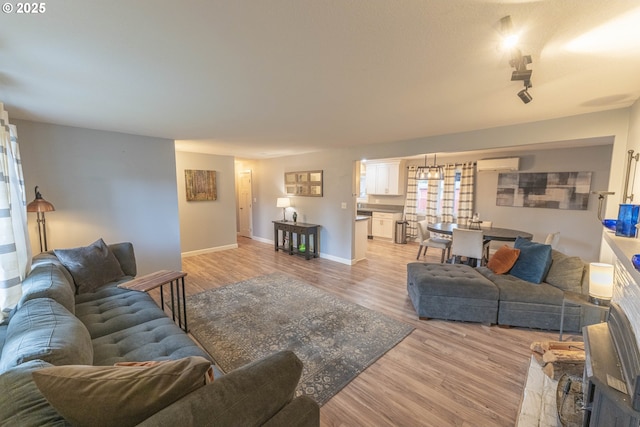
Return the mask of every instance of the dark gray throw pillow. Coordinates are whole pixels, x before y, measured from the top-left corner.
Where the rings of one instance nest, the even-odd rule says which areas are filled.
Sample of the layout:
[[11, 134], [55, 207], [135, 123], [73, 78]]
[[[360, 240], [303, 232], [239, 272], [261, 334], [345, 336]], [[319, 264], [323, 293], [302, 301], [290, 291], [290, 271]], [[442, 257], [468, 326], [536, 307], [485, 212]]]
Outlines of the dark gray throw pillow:
[[552, 249], [550, 245], [543, 244], [529, 241], [518, 236], [514, 244], [514, 248], [520, 249], [519, 257], [509, 272], [510, 274], [523, 280], [538, 284], [545, 278], [551, 265], [552, 259], [551, 253]]
[[106, 284], [117, 280], [121, 278], [125, 275], [117, 259], [102, 239], [100, 239], [88, 246], [69, 249], [58, 249], [54, 250], [55, 255], [60, 261], [70, 272], [76, 285], [78, 294], [95, 292], [97, 289]]

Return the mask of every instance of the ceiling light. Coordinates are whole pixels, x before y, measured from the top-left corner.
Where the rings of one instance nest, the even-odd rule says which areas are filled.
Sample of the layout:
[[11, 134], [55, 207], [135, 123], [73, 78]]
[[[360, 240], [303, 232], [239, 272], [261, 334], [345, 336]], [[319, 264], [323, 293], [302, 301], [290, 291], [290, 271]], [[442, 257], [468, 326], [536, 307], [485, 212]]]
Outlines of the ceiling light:
[[502, 35], [502, 45], [503, 49], [508, 50], [512, 49], [516, 47], [519, 41], [520, 37], [519, 33], [514, 32], [510, 15], [503, 17], [500, 21], [500, 31]]
[[524, 89], [518, 92], [518, 96], [522, 101], [524, 104], [528, 104], [533, 98], [532, 97], [528, 92], [527, 88]]

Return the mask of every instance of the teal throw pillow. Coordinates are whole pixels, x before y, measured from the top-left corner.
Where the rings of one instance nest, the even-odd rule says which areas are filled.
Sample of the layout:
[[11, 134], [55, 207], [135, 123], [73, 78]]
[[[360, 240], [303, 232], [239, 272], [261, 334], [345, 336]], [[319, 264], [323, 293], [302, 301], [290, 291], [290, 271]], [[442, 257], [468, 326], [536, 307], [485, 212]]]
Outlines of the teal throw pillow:
[[510, 271], [510, 274], [523, 280], [538, 284], [542, 282], [546, 276], [552, 263], [552, 249], [550, 245], [533, 242], [518, 236], [513, 247], [520, 250], [520, 254], [516, 262]]

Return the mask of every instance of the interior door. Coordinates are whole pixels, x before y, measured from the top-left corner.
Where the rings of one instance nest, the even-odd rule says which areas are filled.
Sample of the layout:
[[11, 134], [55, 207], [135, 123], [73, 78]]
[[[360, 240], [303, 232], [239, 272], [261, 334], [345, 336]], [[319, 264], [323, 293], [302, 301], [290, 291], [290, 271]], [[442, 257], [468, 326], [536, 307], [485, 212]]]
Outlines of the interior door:
[[244, 171], [239, 173], [239, 203], [238, 207], [239, 231], [239, 235], [242, 236], [252, 238], [252, 202], [251, 179], [251, 171]]

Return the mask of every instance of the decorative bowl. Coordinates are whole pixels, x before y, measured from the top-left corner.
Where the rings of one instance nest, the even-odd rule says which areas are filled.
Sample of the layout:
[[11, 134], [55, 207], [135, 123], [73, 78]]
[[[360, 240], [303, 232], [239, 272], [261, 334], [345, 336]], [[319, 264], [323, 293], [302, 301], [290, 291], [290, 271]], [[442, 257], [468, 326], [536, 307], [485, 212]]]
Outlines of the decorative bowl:
[[603, 226], [612, 231], [616, 231], [616, 227], [617, 221], [616, 219], [603, 219], [602, 222]]
[[632, 263], [636, 270], [640, 271], [640, 254], [634, 254], [631, 259]]

